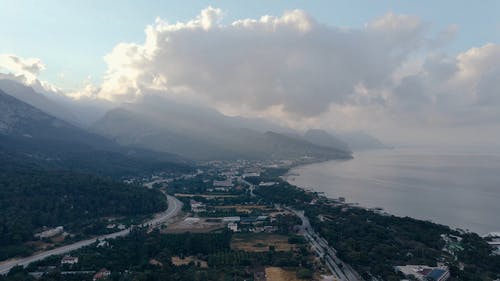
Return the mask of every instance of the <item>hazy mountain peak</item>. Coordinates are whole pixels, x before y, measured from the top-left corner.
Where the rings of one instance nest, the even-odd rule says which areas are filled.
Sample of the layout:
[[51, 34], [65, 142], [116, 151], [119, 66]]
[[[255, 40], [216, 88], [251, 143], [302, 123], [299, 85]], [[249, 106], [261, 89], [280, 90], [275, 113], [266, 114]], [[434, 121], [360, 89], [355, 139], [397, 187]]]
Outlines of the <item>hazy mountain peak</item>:
[[5, 93], [16, 98], [17, 99], [37, 108], [38, 109], [48, 114], [59, 118], [72, 123], [78, 124], [77, 117], [73, 114], [65, 107], [41, 94], [34, 91], [33, 88], [27, 86], [19, 82], [13, 80], [5, 79], [0, 79], [0, 88]]
[[350, 151], [349, 144], [323, 130], [319, 129], [310, 129], [304, 134], [304, 138], [310, 142], [320, 146], [338, 148], [348, 151]]

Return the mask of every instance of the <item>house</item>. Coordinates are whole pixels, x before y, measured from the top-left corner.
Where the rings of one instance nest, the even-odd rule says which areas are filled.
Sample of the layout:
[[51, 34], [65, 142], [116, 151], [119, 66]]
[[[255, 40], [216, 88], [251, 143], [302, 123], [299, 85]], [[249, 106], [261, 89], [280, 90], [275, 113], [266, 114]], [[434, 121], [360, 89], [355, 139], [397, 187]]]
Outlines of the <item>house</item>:
[[77, 264], [79, 260], [78, 257], [66, 256], [64, 256], [61, 260], [61, 264], [68, 264], [70, 265]]
[[237, 223], [233, 222], [229, 222], [231, 223], [228, 223], [227, 228], [228, 226], [228, 229], [234, 232], [238, 232], [238, 227]]
[[97, 245], [98, 249], [100, 247], [107, 247], [109, 246], [109, 242], [105, 240], [101, 240]]
[[111, 272], [105, 268], [103, 268], [97, 272], [93, 277], [93, 281], [102, 280], [104, 280], [108, 278], [111, 274]]

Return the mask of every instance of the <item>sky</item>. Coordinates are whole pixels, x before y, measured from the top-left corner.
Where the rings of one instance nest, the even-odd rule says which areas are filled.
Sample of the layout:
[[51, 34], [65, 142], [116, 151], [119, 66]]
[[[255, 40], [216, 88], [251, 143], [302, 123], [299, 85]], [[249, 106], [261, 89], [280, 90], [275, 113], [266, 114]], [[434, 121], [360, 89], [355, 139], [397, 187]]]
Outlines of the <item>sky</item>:
[[0, 35], [0, 53], [11, 53], [24, 57], [38, 57], [49, 67], [40, 76], [65, 88], [76, 88], [91, 75], [93, 81], [99, 81], [106, 68], [103, 58], [115, 45], [121, 42], [142, 42], [144, 38], [144, 27], [159, 17], [169, 22], [186, 21], [192, 18], [209, 5], [222, 9], [225, 13], [224, 22], [230, 22], [243, 18], [257, 18], [263, 15], [280, 15], [286, 10], [303, 9], [318, 21], [332, 26], [351, 27], [360, 27], [376, 17], [389, 12], [417, 15], [437, 29], [456, 24], [460, 31], [448, 49], [453, 52], [463, 51], [473, 46], [479, 46], [489, 42], [498, 42], [500, 35], [500, 2], [495, 0], [475, 1], [308, 1], [143, 1], [98, 1], [94, 0], [86, 1], [23, 0], [19, 1], [0, 0]]
[[500, 1], [437, 1], [116, 1], [0, 1], [0, 72], [15, 74], [27, 83], [48, 91], [59, 92], [77, 98], [97, 98], [120, 102], [129, 102], [148, 94], [161, 94], [187, 101], [207, 104], [227, 114], [266, 117], [296, 128], [320, 127], [335, 130], [363, 130], [397, 138], [407, 137], [424, 141], [442, 141], [459, 137], [474, 142], [480, 141], [473, 137], [481, 134], [492, 143], [500, 123], [500, 86], [497, 78], [500, 74]]

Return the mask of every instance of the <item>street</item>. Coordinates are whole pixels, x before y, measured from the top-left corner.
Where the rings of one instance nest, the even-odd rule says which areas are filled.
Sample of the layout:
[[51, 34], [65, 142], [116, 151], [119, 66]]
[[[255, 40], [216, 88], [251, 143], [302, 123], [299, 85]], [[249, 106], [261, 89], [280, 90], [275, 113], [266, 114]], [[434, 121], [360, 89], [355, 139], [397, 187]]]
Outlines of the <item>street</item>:
[[333, 247], [329, 246], [327, 241], [323, 238], [318, 235], [311, 227], [309, 219], [305, 216], [304, 211], [298, 211], [291, 208], [286, 208], [291, 211], [301, 219], [302, 224], [300, 232], [307, 240], [310, 244], [314, 252], [324, 261], [326, 265], [337, 280], [342, 281], [361, 281], [363, 280], [359, 274], [350, 266], [339, 259], [336, 254], [336, 251]]
[[[45, 251], [27, 257], [8, 260], [0, 263], [0, 274], [7, 274], [12, 267], [19, 265], [26, 266], [34, 262], [42, 260], [50, 256], [65, 254], [83, 247], [93, 244], [97, 240], [112, 239], [130, 234], [131, 228], [129, 228], [121, 231], [84, 240], [68, 245]], [[166, 211], [156, 214], [154, 218], [142, 224], [154, 227], [159, 226], [178, 214], [182, 208], [182, 203], [175, 197], [165, 194], [167, 198], [168, 208]]]

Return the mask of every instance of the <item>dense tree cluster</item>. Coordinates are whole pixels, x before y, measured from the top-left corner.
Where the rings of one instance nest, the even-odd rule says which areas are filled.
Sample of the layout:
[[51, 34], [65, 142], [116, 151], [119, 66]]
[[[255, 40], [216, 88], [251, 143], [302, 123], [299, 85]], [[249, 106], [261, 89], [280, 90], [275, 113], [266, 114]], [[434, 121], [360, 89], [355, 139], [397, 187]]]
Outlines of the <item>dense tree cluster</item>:
[[28, 165], [24, 166], [2, 161], [0, 165], [0, 223], [0, 260], [15, 255], [30, 254], [29, 249], [25, 247], [23, 243], [32, 239], [35, 232], [44, 226], [51, 227], [63, 225], [67, 231], [77, 234], [93, 234], [106, 224], [99, 219], [109, 216], [134, 216], [150, 214], [166, 208], [166, 199], [158, 190], [149, 190], [139, 186], [128, 185], [85, 174], [64, 171], [44, 170]]
[[[370, 211], [359, 208], [352, 208], [324, 206], [309, 207], [307, 214], [310, 218], [314, 228], [337, 249], [341, 259], [354, 266], [368, 278], [368, 273], [381, 277], [387, 280], [399, 280], [400, 276], [394, 271], [394, 265], [417, 264], [435, 265], [437, 260], [441, 255], [444, 242], [440, 237], [441, 234], [450, 232], [449, 228], [429, 222], [412, 219], [407, 217], [383, 216]], [[322, 221], [317, 218], [320, 213], [323, 217]]]
[[302, 205], [311, 201], [315, 196], [311, 193], [307, 192], [302, 189], [289, 184], [281, 180], [277, 185], [272, 186], [260, 187], [255, 190], [254, 193], [260, 196], [267, 202], [277, 203], [284, 204], [292, 206], [298, 205]]

